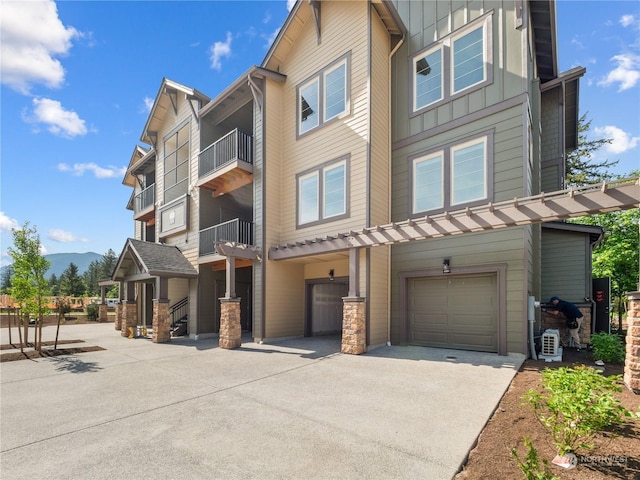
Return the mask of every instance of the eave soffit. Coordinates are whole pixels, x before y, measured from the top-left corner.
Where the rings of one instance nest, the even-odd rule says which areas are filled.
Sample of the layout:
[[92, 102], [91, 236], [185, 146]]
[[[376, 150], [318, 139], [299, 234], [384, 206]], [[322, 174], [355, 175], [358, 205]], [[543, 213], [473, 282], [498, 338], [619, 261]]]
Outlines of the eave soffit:
[[157, 139], [157, 132], [165, 121], [167, 112], [171, 110], [176, 111], [177, 105], [178, 93], [183, 95], [189, 100], [197, 100], [201, 105], [209, 102], [210, 98], [197, 90], [165, 78], [163, 78], [146, 123], [140, 138], [141, 141], [149, 145], [156, 147]]
[[535, 52], [538, 76], [543, 83], [558, 77], [557, 35], [556, 13], [554, 0], [530, 0], [528, 2], [533, 32]]

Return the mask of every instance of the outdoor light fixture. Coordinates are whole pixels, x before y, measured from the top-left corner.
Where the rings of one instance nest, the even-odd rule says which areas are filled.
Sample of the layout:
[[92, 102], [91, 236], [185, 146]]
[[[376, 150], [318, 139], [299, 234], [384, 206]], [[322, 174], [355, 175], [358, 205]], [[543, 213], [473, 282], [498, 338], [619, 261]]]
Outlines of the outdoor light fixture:
[[329, 279], [330, 281], [334, 281], [334, 269], [330, 269], [329, 272]]
[[443, 260], [443, 273], [445, 273], [446, 274], [451, 272], [450, 265], [450, 258], [449, 260], [448, 258]]

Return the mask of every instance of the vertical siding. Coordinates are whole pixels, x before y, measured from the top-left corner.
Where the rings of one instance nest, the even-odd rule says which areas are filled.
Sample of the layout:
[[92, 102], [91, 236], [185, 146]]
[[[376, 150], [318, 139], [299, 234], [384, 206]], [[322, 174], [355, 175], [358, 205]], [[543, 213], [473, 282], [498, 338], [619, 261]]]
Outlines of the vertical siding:
[[586, 276], [589, 271], [585, 266], [585, 259], [589, 258], [590, 252], [588, 235], [581, 233], [558, 231], [542, 228], [542, 270], [544, 274], [542, 278], [542, 293], [544, 301], [548, 301], [551, 296], [558, 296], [563, 299], [573, 302], [584, 302], [584, 298], [590, 296], [587, 286], [590, 281]]

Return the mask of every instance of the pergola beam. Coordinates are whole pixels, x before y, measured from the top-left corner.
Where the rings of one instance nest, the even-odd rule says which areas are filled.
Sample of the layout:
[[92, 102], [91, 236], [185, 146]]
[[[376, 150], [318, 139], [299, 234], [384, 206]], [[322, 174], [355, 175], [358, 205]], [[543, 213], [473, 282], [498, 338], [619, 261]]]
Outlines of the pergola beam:
[[462, 234], [552, 221], [633, 208], [640, 206], [640, 178], [635, 178], [608, 182], [528, 197], [484, 205], [436, 215], [410, 219], [381, 226], [376, 226], [334, 235], [271, 247], [268, 254], [270, 260], [280, 260], [347, 250], [352, 248], [367, 247]]

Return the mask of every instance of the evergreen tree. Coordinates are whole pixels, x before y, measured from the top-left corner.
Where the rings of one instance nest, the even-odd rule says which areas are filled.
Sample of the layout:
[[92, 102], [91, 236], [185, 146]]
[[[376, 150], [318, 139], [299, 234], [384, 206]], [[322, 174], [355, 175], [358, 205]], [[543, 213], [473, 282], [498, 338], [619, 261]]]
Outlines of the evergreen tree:
[[86, 286], [84, 280], [78, 273], [78, 267], [72, 261], [62, 274], [59, 283], [59, 293], [60, 295], [76, 297], [84, 296], [86, 292]]
[[616, 165], [619, 161], [607, 161], [595, 162], [593, 159], [593, 154], [605, 145], [612, 143], [612, 139], [608, 139], [588, 140], [588, 135], [591, 125], [591, 120], [587, 120], [587, 114], [583, 114], [579, 119], [578, 124], [578, 145], [576, 149], [567, 155], [566, 168], [566, 182], [567, 186], [581, 186], [589, 184], [599, 183], [612, 177], [607, 171], [608, 168]]
[[49, 288], [51, 296], [57, 296], [59, 291], [59, 281], [54, 272], [50, 277], [48, 281]]
[[100, 292], [98, 281], [102, 279], [100, 274], [102, 267], [102, 262], [99, 260], [93, 260], [89, 265], [86, 271], [83, 276], [85, 284], [87, 288], [87, 295], [91, 297], [98, 296]]
[[10, 294], [11, 284], [11, 278], [13, 274], [13, 269], [11, 265], [2, 268], [2, 274], [0, 280], [0, 294]]

